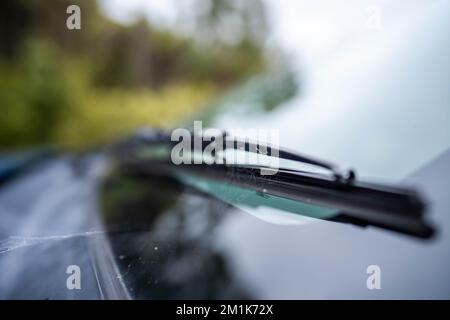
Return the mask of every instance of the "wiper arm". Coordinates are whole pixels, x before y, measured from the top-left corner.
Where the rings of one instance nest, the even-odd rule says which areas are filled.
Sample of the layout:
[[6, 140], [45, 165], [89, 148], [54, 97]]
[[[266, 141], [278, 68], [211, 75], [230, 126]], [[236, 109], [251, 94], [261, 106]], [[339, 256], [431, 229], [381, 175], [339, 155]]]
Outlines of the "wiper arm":
[[[347, 184], [353, 182], [356, 177], [354, 170], [350, 169], [344, 171], [339, 169], [337, 165], [305, 155], [279, 147], [278, 148], [266, 143], [258, 143], [240, 139], [238, 138], [232, 138], [224, 131], [225, 149], [230, 145], [225, 142], [230, 138], [233, 143], [231, 145], [233, 150], [239, 150], [238, 145], [243, 145], [246, 152], [251, 152], [261, 154], [258, 150], [262, 147], [263, 149], [268, 151], [268, 154], [277, 154], [279, 159], [293, 161], [299, 163], [312, 165], [327, 170], [332, 173], [335, 181], [338, 182]], [[300, 172], [299, 170], [289, 169], [293, 172]]]
[[[328, 220], [350, 223], [362, 226], [375, 226], [422, 238], [430, 238], [435, 231], [424, 221], [425, 205], [422, 196], [416, 191], [412, 189], [363, 182], [358, 180], [353, 170], [342, 171], [336, 165], [280, 148], [276, 149], [269, 145], [262, 146], [267, 150], [278, 151], [279, 158], [313, 166], [328, 170], [330, 174], [297, 170], [285, 168], [275, 169], [268, 167], [264, 170], [275, 170], [273, 175], [261, 174], [261, 167], [256, 165], [224, 164], [188, 164], [174, 165], [170, 160], [169, 154], [162, 158], [145, 157], [142, 151], [157, 146], [167, 146], [169, 151], [176, 142], [171, 141], [167, 133], [156, 131], [150, 131], [146, 133], [141, 133], [119, 145], [115, 154], [121, 165], [135, 172], [167, 175], [173, 177], [184, 175], [207, 179], [252, 190], [258, 193], [301, 202], [308, 204], [336, 210], [337, 214]], [[237, 145], [244, 146], [244, 151], [251, 152], [258, 150], [253, 142], [236, 140], [237, 144], [226, 144], [224, 145], [238, 151]], [[208, 143], [202, 143], [202, 148], [206, 147]], [[228, 137], [224, 132], [224, 139]], [[261, 142], [256, 145], [261, 147]]]
[[[223, 150], [227, 150], [231, 145], [231, 149], [236, 150], [242, 150], [248, 152], [253, 152], [259, 154], [263, 154], [259, 151], [261, 147], [266, 150], [269, 155], [276, 153], [279, 159], [287, 160], [315, 166], [327, 170], [332, 173], [335, 180], [345, 183], [350, 183], [354, 180], [356, 176], [355, 172], [351, 169], [343, 171], [334, 164], [292, 151], [285, 148], [278, 148], [271, 145], [259, 142], [254, 142], [247, 140], [243, 140], [235, 137], [231, 137], [225, 130], [221, 134], [223, 141]], [[170, 135], [163, 131], [151, 129], [146, 130], [142, 130], [133, 136], [132, 138], [125, 141], [125, 145], [128, 147], [140, 145], [143, 146], [152, 146], [164, 144], [172, 146], [176, 145], [178, 141], [172, 141]], [[213, 141], [206, 141], [200, 138], [201, 144], [198, 146], [202, 149], [198, 151], [202, 151], [210, 144], [215, 142]], [[194, 139], [196, 134], [192, 130], [191, 134]], [[195, 150], [196, 146], [195, 144], [191, 146]]]

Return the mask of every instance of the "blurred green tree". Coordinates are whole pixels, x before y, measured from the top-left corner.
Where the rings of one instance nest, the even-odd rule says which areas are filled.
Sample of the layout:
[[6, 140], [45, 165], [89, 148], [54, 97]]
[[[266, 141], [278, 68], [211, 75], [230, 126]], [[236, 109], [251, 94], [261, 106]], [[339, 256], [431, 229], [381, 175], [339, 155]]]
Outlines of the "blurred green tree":
[[[168, 126], [187, 117], [207, 102], [210, 97], [253, 74], [263, 71], [267, 66], [263, 48], [265, 17], [262, 2], [255, 0], [244, 1], [228, 0], [194, 0], [195, 6], [187, 10], [180, 23], [194, 26], [192, 34], [182, 34], [171, 29], [164, 29], [141, 19], [129, 26], [120, 25], [101, 15], [95, 1], [85, 0], [5, 0], [0, 2], [0, 106], [2, 113], [0, 120], [0, 148], [10, 148], [42, 144], [55, 144], [81, 147], [107, 142], [131, 131], [138, 125]], [[78, 4], [82, 12], [82, 30], [68, 30], [65, 23], [67, 5]]]

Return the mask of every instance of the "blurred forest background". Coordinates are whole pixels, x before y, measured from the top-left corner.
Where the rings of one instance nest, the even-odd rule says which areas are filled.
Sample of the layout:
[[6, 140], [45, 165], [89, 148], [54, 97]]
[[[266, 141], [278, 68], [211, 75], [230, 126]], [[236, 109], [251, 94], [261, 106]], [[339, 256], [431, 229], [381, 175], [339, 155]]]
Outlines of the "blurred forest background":
[[[193, 0], [192, 11], [178, 15], [196, 31], [189, 36], [154, 24], [143, 18], [128, 26], [116, 23], [101, 14], [96, 2], [91, 0], [0, 0], [0, 149], [7, 150], [38, 145], [53, 145], [81, 149], [107, 142], [130, 133], [138, 126], [147, 125], [169, 127], [201, 110], [212, 98], [250, 76], [265, 71], [269, 65], [264, 48], [264, 40], [267, 30], [267, 25], [263, 3], [257, 0], [238, 1], [234, 0]], [[66, 25], [66, 7], [75, 3], [81, 7], [81, 30], [67, 30]]]

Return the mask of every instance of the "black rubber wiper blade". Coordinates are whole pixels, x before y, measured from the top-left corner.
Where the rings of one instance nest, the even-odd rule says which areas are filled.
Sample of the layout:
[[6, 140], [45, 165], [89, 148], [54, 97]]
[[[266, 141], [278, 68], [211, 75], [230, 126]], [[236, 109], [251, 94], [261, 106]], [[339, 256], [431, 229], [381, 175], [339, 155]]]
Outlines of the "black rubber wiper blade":
[[[361, 226], [375, 226], [422, 238], [429, 238], [433, 235], [434, 231], [425, 220], [426, 205], [422, 195], [414, 189], [380, 184], [369, 183], [357, 180], [354, 170], [340, 170], [336, 165], [281, 148], [277, 149], [279, 158], [312, 165], [329, 171], [327, 173], [311, 172], [285, 168], [274, 168], [249, 165], [220, 163], [208, 164], [188, 164], [174, 165], [168, 157], [162, 160], [142, 158], [138, 156], [140, 149], [158, 145], [172, 146], [174, 143], [167, 134], [160, 133], [135, 137], [121, 146], [126, 146], [119, 154], [122, 159], [121, 164], [133, 171], [162, 175], [175, 176], [186, 174], [195, 177], [210, 179], [222, 183], [246, 188], [262, 194], [266, 194], [336, 210], [338, 214], [330, 220], [355, 224]], [[240, 141], [237, 145], [244, 146], [244, 151], [258, 150], [252, 141]], [[273, 174], [262, 174], [262, 167], [265, 171], [274, 170]], [[273, 146], [265, 145], [264, 149], [270, 150]], [[232, 149], [237, 149], [236, 145], [232, 145]], [[124, 159], [123, 154], [127, 155]]]

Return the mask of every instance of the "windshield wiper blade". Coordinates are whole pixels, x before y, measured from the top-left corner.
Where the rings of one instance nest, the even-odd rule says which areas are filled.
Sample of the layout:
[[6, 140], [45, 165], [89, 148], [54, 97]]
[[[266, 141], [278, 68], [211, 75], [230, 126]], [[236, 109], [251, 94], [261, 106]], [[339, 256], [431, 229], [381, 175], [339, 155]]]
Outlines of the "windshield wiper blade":
[[[329, 172], [304, 171], [286, 168], [274, 168], [249, 165], [222, 163], [204, 164], [186, 164], [176, 165], [171, 162], [169, 156], [162, 158], [143, 157], [140, 151], [157, 146], [167, 146], [169, 151], [176, 142], [171, 141], [170, 136], [166, 133], [158, 131], [149, 131], [144, 134], [139, 134], [116, 147], [115, 157], [120, 159], [119, 164], [134, 172], [147, 173], [176, 177], [182, 175], [189, 175], [194, 177], [210, 179], [221, 183], [245, 188], [259, 193], [278, 197], [336, 210], [337, 214], [327, 220], [350, 223], [360, 226], [375, 226], [422, 238], [430, 238], [434, 232], [433, 228], [429, 226], [425, 220], [426, 206], [422, 195], [415, 189], [364, 182], [357, 179], [354, 170], [341, 170], [334, 164], [281, 148], [265, 145], [263, 149], [278, 153], [279, 158], [318, 167]], [[238, 150], [237, 145], [244, 146], [244, 152], [256, 152], [255, 143], [243, 140], [235, 144], [228, 144], [233, 150]], [[273, 174], [262, 174], [262, 168], [266, 171], [274, 170]], [[229, 137], [224, 132], [224, 138]], [[204, 142], [201, 147], [206, 148]], [[256, 145], [261, 147], [261, 142]]]

